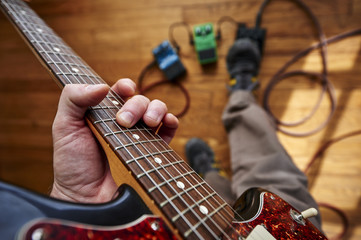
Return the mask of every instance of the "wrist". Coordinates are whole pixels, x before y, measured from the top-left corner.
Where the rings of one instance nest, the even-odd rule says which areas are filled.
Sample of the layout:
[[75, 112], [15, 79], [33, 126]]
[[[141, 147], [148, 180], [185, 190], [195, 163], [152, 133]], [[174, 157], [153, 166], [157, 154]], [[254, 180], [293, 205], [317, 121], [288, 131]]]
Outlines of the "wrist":
[[75, 196], [74, 195], [74, 194], [65, 193], [66, 191], [55, 182], [54, 182], [52, 186], [52, 188], [50, 192], [50, 196], [57, 199], [66, 201], [75, 202], [80, 202], [79, 198]]

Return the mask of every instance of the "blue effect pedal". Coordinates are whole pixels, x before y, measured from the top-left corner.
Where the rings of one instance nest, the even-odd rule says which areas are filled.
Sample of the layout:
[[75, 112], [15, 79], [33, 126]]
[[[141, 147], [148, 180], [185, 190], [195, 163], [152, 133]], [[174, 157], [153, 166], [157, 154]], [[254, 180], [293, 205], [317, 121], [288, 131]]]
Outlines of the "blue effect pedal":
[[153, 54], [157, 62], [160, 69], [165, 75], [168, 80], [172, 81], [186, 72], [186, 70], [179, 57], [171, 45], [170, 45], [169, 41], [165, 40], [160, 45], [153, 49]]

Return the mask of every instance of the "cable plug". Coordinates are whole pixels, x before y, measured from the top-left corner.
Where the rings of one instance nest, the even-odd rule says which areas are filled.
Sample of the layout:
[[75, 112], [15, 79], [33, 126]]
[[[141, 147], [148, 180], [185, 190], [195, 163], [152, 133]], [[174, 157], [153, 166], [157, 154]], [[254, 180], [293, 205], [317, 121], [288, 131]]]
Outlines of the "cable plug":
[[248, 38], [253, 41], [257, 44], [260, 51], [261, 55], [263, 55], [264, 46], [266, 37], [266, 29], [257, 27], [251, 28], [247, 27], [245, 23], [239, 23], [238, 26], [236, 34], [236, 40], [244, 38]]

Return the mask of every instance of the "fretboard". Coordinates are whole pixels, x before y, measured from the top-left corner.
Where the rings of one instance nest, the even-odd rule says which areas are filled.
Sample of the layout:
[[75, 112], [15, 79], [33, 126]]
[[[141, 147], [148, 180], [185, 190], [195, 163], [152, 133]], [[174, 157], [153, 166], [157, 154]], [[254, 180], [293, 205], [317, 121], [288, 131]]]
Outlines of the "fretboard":
[[[203, 239], [217, 238], [222, 235], [227, 236], [226, 230], [233, 218], [233, 211], [230, 206], [193, 171], [154, 131], [140, 123], [131, 128], [124, 128], [117, 124], [115, 117], [124, 102], [116, 93], [110, 91], [104, 100], [98, 105], [90, 108], [87, 116], [92, 124], [119, 158], [123, 165], [131, 171], [132, 175], [141, 186], [149, 195], [169, 220], [184, 238], [191, 239]], [[1, 0], [1, 7], [5, 14], [11, 21], [52, 76], [62, 86], [69, 84], [96, 84], [105, 82], [50, 28], [45, 23], [27, 4], [20, 0]]]

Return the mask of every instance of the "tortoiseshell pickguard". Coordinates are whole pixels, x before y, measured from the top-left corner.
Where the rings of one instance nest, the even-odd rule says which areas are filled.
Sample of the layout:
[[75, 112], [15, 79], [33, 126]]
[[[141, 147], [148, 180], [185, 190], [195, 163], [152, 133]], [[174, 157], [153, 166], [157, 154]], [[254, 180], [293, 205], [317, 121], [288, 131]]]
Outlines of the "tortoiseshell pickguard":
[[[94, 240], [107, 239], [118, 239], [141, 240], [153, 239], [162, 240], [174, 240], [178, 238], [169, 230], [162, 219], [154, 216], [146, 216], [133, 223], [128, 224], [124, 226], [112, 227], [106, 227], [87, 225], [79, 223], [50, 219], [44, 219], [36, 220], [23, 229], [18, 239], [35, 240], [34, 236], [39, 235], [41, 240], [50, 240], [90, 239]], [[304, 225], [296, 222], [290, 215], [290, 210], [298, 212], [290, 205], [275, 194], [268, 192], [263, 192], [260, 196], [262, 200], [257, 214], [251, 220], [239, 222], [234, 221], [231, 228], [227, 232], [227, 236], [223, 239], [246, 239], [256, 226], [261, 225], [277, 240], [290, 239], [316, 239], [320, 240], [327, 239], [308, 219], [304, 220]]]
[[176, 238], [165, 225], [164, 221], [157, 217], [147, 216], [147, 217], [138, 222], [133, 225], [129, 225], [120, 227], [103, 227], [86, 225], [78, 223], [72, 223], [59, 220], [53, 220], [45, 219], [44, 221], [40, 220], [31, 225], [29, 229], [24, 229], [25, 231], [24, 236], [19, 239], [32, 240], [37, 238], [43, 240], [83, 240], [87, 239], [98, 240], [110, 239], [145, 240], [149, 239], [166, 240], [175, 240]]
[[263, 192], [261, 196], [263, 204], [260, 208], [258, 215], [248, 221], [240, 222], [233, 222], [232, 228], [229, 232], [233, 239], [239, 239], [240, 235], [244, 240], [257, 225], [261, 225], [266, 228], [269, 233], [278, 240], [289, 239], [327, 239], [308, 219], [304, 220], [305, 224], [299, 224], [291, 217], [290, 212], [292, 210], [300, 213], [286, 202], [275, 194], [268, 192]]

